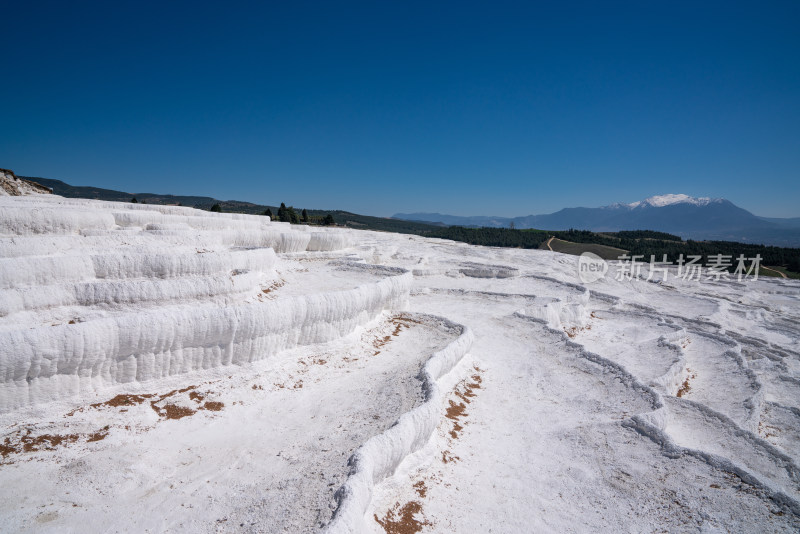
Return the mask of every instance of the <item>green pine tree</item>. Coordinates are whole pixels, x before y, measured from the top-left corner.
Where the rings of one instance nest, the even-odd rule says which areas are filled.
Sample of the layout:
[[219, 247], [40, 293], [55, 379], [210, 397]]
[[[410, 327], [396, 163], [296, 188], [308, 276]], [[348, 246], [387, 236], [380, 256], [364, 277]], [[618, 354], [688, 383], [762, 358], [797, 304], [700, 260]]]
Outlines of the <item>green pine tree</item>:
[[278, 210], [278, 220], [281, 222], [290, 222], [290, 220], [287, 207], [286, 207], [285, 203], [282, 202]]

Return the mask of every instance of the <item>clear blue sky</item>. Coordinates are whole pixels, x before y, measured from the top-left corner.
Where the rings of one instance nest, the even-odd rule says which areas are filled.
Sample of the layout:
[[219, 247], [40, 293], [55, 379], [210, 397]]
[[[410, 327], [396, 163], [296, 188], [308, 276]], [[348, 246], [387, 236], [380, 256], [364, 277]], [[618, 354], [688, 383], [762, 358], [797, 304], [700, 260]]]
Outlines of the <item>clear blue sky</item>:
[[22, 174], [136, 192], [192, 194], [322, 209], [337, 208], [376, 215], [428, 210], [461, 215], [528, 215], [574, 206], [596, 206], [666, 193], [724, 197], [762, 216], [800, 216], [800, 1], [782, 2], [462, 2], [252, 2], [6, 2], [2, 10], [3, 44], [0, 53], [0, 165]]

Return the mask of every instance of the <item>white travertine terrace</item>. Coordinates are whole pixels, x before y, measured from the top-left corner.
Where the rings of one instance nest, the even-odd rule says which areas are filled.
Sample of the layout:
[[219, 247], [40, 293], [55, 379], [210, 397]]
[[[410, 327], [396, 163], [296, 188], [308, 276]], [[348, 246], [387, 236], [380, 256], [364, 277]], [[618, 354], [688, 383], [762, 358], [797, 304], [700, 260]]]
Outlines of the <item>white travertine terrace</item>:
[[800, 283], [772, 278], [755, 281], [615, 280], [617, 265], [593, 285], [579, 283], [576, 258], [543, 250], [498, 249], [397, 234], [276, 223], [263, 216], [203, 212], [192, 208], [68, 199], [46, 194], [0, 195], [0, 489], [0, 524], [9, 531], [330, 532], [390, 532], [402, 523], [424, 532], [743, 531], [797, 532], [800, 519]]

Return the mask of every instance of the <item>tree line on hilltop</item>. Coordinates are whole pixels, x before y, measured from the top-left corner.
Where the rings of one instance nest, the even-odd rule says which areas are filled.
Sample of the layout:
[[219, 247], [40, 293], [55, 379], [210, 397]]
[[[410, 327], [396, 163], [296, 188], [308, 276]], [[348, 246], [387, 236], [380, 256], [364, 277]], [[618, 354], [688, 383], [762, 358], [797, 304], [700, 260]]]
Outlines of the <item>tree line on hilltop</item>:
[[[312, 224], [326, 226], [335, 226], [336, 222], [332, 214], [328, 213], [324, 217], [318, 216], [310, 216], [308, 212], [304, 207], [299, 215], [293, 206], [287, 206], [282, 202], [277, 210], [277, 218], [269, 207], [261, 214], [270, 218], [270, 219], [293, 224]], [[220, 203], [214, 203], [208, 211], [220, 213], [223, 211]], [[130, 202], [137, 202], [135, 196]]]
[[662, 232], [645, 230], [598, 233], [584, 230], [548, 231], [527, 229], [521, 230], [506, 228], [472, 228], [455, 226], [432, 229], [421, 234], [427, 237], [433, 237], [453, 240], [476, 245], [530, 249], [539, 248], [551, 237], [573, 243], [596, 244], [626, 250], [628, 256], [642, 256], [641, 261], [649, 262], [652, 255], [658, 261], [662, 261], [665, 254], [668, 262], [676, 263], [681, 256], [700, 255], [705, 263], [707, 257], [719, 255], [730, 256], [734, 264], [740, 254], [750, 259], [760, 255], [762, 264], [786, 267], [789, 271], [800, 272], [800, 248], [791, 248], [722, 241], [704, 241], [684, 240], [678, 236]]

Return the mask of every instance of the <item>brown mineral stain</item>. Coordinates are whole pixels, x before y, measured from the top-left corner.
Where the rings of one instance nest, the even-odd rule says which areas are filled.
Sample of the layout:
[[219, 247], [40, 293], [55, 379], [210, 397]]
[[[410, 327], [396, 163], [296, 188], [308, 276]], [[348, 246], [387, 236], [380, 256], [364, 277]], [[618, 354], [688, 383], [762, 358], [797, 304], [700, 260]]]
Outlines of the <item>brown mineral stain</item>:
[[469, 395], [467, 392], [454, 391], [455, 395], [461, 399], [463, 401], [468, 404], [471, 402], [470, 397], [474, 397], [475, 395], [469, 391]]
[[777, 437], [780, 432], [780, 429], [776, 427], [771, 425], [767, 425], [762, 422], [758, 422], [758, 434], [764, 437], [765, 439]]
[[400, 314], [393, 316], [390, 320], [390, 322], [395, 325], [394, 331], [389, 335], [384, 336], [383, 338], [379, 338], [373, 341], [373, 346], [376, 350], [373, 354], [373, 356], [380, 354], [382, 348], [391, 341], [392, 337], [397, 337], [403, 329], [407, 329], [411, 328], [415, 325], [419, 325], [424, 324], [420, 321], [412, 318], [405, 314]]
[[[451, 438], [458, 439], [460, 433], [463, 429], [463, 425], [459, 423], [463, 418], [468, 416], [466, 409], [466, 405], [471, 403], [476, 395], [474, 390], [481, 389], [482, 379], [479, 374], [475, 374], [470, 377], [472, 383], [465, 380], [458, 384], [453, 392], [456, 397], [462, 401], [457, 403], [453, 400], [449, 400], [449, 406], [446, 410], [445, 417], [453, 421], [453, 428], [449, 432]], [[477, 371], [481, 371], [477, 366], [473, 368]]]
[[27, 428], [24, 433], [21, 429], [10, 436], [6, 436], [0, 448], [0, 453], [4, 459], [11, 454], [16, 454], [34, 452], [42, 450], [50, 450], [60, 446], [75, 442], [80, 438], [80, 434], [57, 435], [59, 434], [44, 434], [36, 436], [32, 436], [32, 430]]
[[388, 534], [415, 534], [421, 531], [424, 526], [429, 526], [432, 524], [423, 516], [421, 520], [414, 518], [422, 514], [422, 505], [416, 501], [410, 501], [401, 507], [398, 501], [393, 508], [387, 511], [386, 515], [381, 519], [375, 514], [374, 519], [384, 530]]
[[[140, 405], [149, 400], [151, 408], [163, 419], [179, 419], [193, 415], [202, 410], [219, 412], [224, 408], [224, 403], [213, 401], [204, 402], [208, 394], [214, 392], [202, 392], [194, 391], [198, 386], [192, 385], [163, 394], [120, 394], [106, 401], [74, 409], [64, 416], [71, 416], [88, 408], [99, 409], [106, 407], [115, 408], [120, 408], [119, 412], [127, 412], [129, 407]], [[49, 450], [82, 440], [88, 443], [100, 441], [108, 436], [110, 429], [109, 425], [92, 433], [80, 434], [42, 434], [34, 437], [32, 429], [20, 430], [5, 436], [0, 444], [0, 455], [5, 460], [9, 455]], [[188, 397], [200, 406], [196, 409], [180, 406], [173, 403], [169, 403], [159, 406], [161, 402], [169, 398], [190, 391]], [[130, 431], [130, 426], [125, 425], [125, 429]]]
[[571, 328], [566, 328], [564, 329], [569, 338], [573, 338], [577, 335], [578, 331], [579, 331], [577, 327], [569, 327]]
[[697, 375], [687, 368], [687, 376], [679, 389], [677, 393], [677, 397], [682, 397], [688, 393], [689, 393], [691, 389], [690, 384], [690, 379], [695, 379]]
[[456, 462], [460, 460], [460, 457], [453, 455], [452, 454], [449, 450], [445, 450], [442, 454], [442, 462], [446, 464], [452, 462]]
[[449, 406], [446, 411], [446, 417], [452, 420], [458, 420], [458, 418], [468, 415], [465, 410], [466, 406], [464, 403], [460, 403], [456, 404], [454, 401], [450, 400], [449, 402]]
[[188, 386], [188, 387], [170, 392], [160, 396], [157, 400], [151, 402], [152, 409], [161, 417], [168, 419], [179, 419], [193, 415], [202, 410], [215, 411], [221, 411], [225, 403], [213, 401], [206, 402], [196, 410], [191, 408], [176, 405], [170, 403], [163, 406], [158, 406], [158, 403], [177, 394], [184, 393], [190, 390], [189, 398], [199, 404], [204, 401], [208, 393], [201, 393], [195, 390], [198, 386]]
[[105, 406], [113, 407], [130, 406], [138, 405], [142, 403], [147, 399], [154, 397], [154, 394], [144, 394], [140, 395], [128, 394], [120, 394], [107, 401], [100, 403], [91, 404], [91, 408], [99, 408]]
[[3, 444], [0, 444], [0, 453], [4, 458], [9, 454], [17, 452], [17, 450], [9, 445], [10, 439], [6, 438]]
[[196, 411], [189, 408], [179, 406], [172, 404], [167, 404], [160, 408], [154, 406], [154, 410], [160, 415], [158, 416], [168, 419], [181, 419], [181, 418], [194, 415]]
[[89, 435], [87, 442], [94, 442], [102, 440], [107, 436], [110, 428], [109, 426], [105, 426], [104, 428], [94, 433]]
[[266, 288], [262, 288], [262, 290], [261, 290], [263, 294], [269, 294], [284, 286], [286, 282], [283, 278], [278, 281], [274, 282], [269, 286]]
[[463, 402], [457, 404], [451, 400], [449, 402], [450, 406], [446, 409], [446, 417], [453, 421], [453, 427], [449, 434], [454, 439], [458, 439], [458, 434], [464, 427], [458, 422], [459, 418], [467, 415], [465, 410], [466, 406]]
[[9, 455], [14, 454], [29, 453], [48, 450], [52, 450], [62, 446], [73, 443], [85, 438], [86, 442], [95, 442], [103, 439], [109, 434], [110, 426], [105, 427], [91, 434], [69, 434], [65, 435], [55, 434], [43, 434], [33, 437], [31, 429], [17, 431], [13, 434], [5, 437], [2, 444], [0, 444], [0, 454], [4, 459]]
[[24, 436], [21, 440], [24, 452], [31, 452], [41, 450], [41, 448], [51, 449], [57, 447], [62, 444], [71, 443], [76, 441], [80, 438], [78, 434], [60, 435], [43, 434], [32, 438], [29, 436]]

